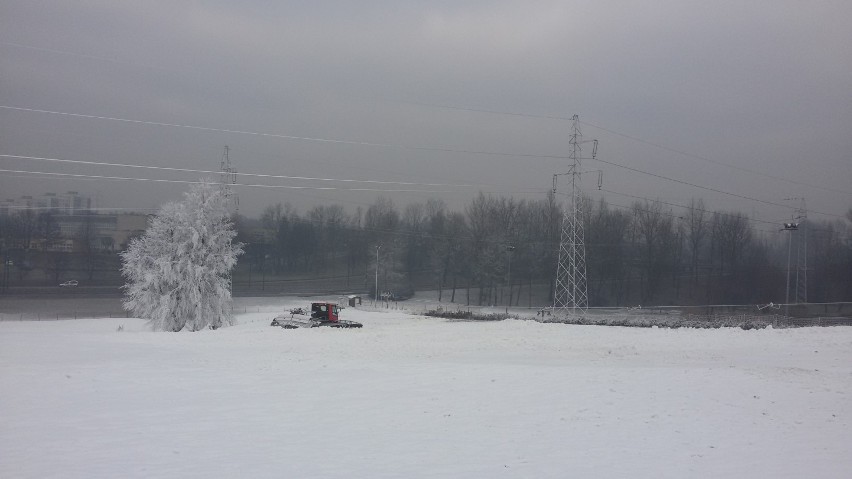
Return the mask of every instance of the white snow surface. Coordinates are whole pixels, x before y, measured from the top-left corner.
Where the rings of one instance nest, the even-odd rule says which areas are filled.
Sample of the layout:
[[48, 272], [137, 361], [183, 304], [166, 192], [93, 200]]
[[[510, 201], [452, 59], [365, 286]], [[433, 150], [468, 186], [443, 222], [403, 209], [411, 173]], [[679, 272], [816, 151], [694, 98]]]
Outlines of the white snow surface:
[[673, 330], [543, 324], [532, 321], [455, 322], [392, 311], [343, 310], [342, 319], [363, 322], [363, 329], [347, 330], [325, 328], [286, 330], [268, 325], [277, 310], [308, 304], [307, 300], [259, 301], [261, 312], [237, 314], [237, 326], [193, 333], [150, 332], [141, 319], [92, 319], [34, 322], [0, 321], [0, 478], [220, 477], [292, 478], [421, 477], [468, 478], [564, 477], [629, 478], [737, 477], [848, 478], [852, 469], [852, 328]]

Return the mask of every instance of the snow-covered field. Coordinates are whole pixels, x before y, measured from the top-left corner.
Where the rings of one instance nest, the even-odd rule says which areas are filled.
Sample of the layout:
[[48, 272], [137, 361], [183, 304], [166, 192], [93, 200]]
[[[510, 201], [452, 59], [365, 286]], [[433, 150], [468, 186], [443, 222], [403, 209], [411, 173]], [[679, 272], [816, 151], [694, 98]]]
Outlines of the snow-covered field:
[[[361, 330], [281, 330], [268, 322], [285, 303], [261, 299], [265, 312], [238, 314], [239, 326], [197, 333], [152, 333], [137, 319], [90, 319], [34, 322], [0, 321], [0, 477], [114, 478], [119, 477], [462, 477], [631, 477], [847, 478], [852, 470], [852, 328], [678, 330], [573, 326], [514, 320], [498, 322], [455, 322], [406, 314], [346, 309], [342, 318], [363, 322]], [[286, 305], [308, 304], [294, 299]]]

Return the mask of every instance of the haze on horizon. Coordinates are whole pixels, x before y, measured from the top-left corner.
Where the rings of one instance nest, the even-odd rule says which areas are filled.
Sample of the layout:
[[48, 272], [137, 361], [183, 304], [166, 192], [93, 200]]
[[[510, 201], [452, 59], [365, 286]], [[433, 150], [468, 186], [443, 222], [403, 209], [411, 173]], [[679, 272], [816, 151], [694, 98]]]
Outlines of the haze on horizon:
[[[186, 184], [109, 179], [105, 177], [194, 181], [218, 169], [225, 144], [238, 172], [289, 177], [239, 176], [237, 188], [242, 213], [255, 217], [267, 204], [289, 203], [303, 211], [317, 204], [370, 205], [381, 194], [399, 205], [439, 197], [458, 210], [479, 192], [539, 200], [550, 188], [553, 173], [566, 173], [571, 117], [579, 114], [585, 139], [599, 139], [599, 160], [584, 160], [584, 190], [592, 197], [627, 206], [639, 196], [681, 205], [702, 197], [711, 209], [743, 212], [766, 221], [784, 221], [804, 197], [814, 220], [836, 220], [852, 206], [852, 54], [851, 4], [842, 1], [802, 2], [564, 2], [560, 1], [434, 2], [147, 2], [135, 4], [96, 0], [42, 4], [8, 0], [0, 8], [0, 200], [24, 195], [74, 190], [97, 197], [99, 207], [152, 209], [186, 191]], [[60, 162], [47, 159], [185, 169], [181, 171]], [[595, 170], [603, 171], [603, 189], [597, 190]], [[84, 175], [58, 177], [33, 172]]]

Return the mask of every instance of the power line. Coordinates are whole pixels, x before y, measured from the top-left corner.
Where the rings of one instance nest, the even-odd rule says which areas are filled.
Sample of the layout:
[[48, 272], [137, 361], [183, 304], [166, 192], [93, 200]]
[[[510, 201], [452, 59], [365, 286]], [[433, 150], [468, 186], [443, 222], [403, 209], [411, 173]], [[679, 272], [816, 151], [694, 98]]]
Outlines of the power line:
[[[852, 195], [852, 191], [843, 190], [811, 184], [797, 180], [790, 179], [712, 159], [702, 156], [623, 133], [583, 120], [582, 123], [592, 127], [627, 139], [641, 143], [666, 151], [713, 164], [718, 166], [722, 166], [776, 180], [831, 192], [848, 195]], [[500, 115], [566, 121], [571, 121], [572, 117], [514, 112], [488, 109], [482, 109], [449, 105], [401, 101], [400, 103], [450, 110], [482, 113]]]
[[[199, 184], [203, 182], [199, 181], [158, 179], [131, 177], [122, 177], [99, 175], [91, 175], [64, 173], [32, 171], [4, 169], [0, 169], [0, 172], [6, 172], [24, 174], [32, 174], [76, 178], [91, 179], [156, 182], [167, 183], [190, 184]], [[263, 188], [274, 188], [304, 190], [325, 190], [358, 191], [393, 192], [442, 193], [451, 193], [454, 191], [444, 190], [391, 189], [365, 188], [316, 187], [308, 186], [280, 185], [248, 184], [244, 183], [234, 183], [235, 186], [239, 186]]]
[[[91, 115], [0, 105], [0, 109], [49, 114], [78, 118], [85, 118], [166, 127], [171, 127], [239, 134], [336, 144], [407, 149], [425, 151], [433, 151], [496, 156], [553, 159], [570, 159], [565, 155], [545, 155], [525, 153], [514, 153], [418, 146], [412, 146], [400, 144], [356, 141], [316, 137], [308, 137], [218, 128], [150, 121]], [[602, 159], [598, 157], [596, 161], [653, 177], [713, 192], [774, 206], [788, 207], [790, 206], [769, 201], [729, 192], [722, 190], [664, 176]], [[840, 215], [816, 211], [811, 212], [831, 217], [844, 218]]]
[[[46, 178], [42, 176], [34, 175], [13, 175], [9, 174], [11, 175], [4, 175], [3, 178], [12, 178], [33, 179], [37, 179], [41, 180], [46, 179], [60, 179], [61, 181], [61, 178]], [[80, 178], [80, 180], [87, 180], [84, 178]]]
[[62, 116], [129, 123], [153, 126], [181, 128], [203, 131], [247, 135], [332, 144], [339, 144], [372, 147], [394, 148], [421, 151], [435, 151], [440, 152], [509, 157], [518, 157], [552, 159], [567, 159], [567, 156], [534, 154], [528, 153], [516, 153], [459, 149], [443, 147], [416, 146], [392, 143], [372, 142], [340, 139], [302, 136], [220, 128], [152, 121], [93, 115], [0, 105], [0, 109], [57, 115]]
[[[680, 180], [649, 172], [617, 163], [598, 158], [592, 158], [596, 161], [653, 177], [689, 186], [742, 199], [754, 201], [769, 205], [789, 208], [789, 205], [782, 204], [738, 194], [710, 187], [700, 185], [682, 180]], [[842, 218], [844, 216], [835, 214], [810, 210], [811, 212], [827, 216]]]
[[584, 121], [583, 123], [590, 126], [607, 132], [612, 134], [664, 150], [720, 166], [723, 166], [776, 180], [831, 192], [852, 195], [852, 191], [848, 191], [811, 184], [800, 181], [782, 177], [735, 165], [715, 160], [702, 156], [646, 140], [622, 133]]
[[[381, 146], [423, 150], [476, 154], [507, 156], [535, 157], [565, 159], [565, 157], [544, 155], [517, 154], [466, 150], [432, 147], [416, 147], [391, 144], [290, 136], [190, 126], [102, 117], [3, 106], [2, 108], [14, 109], [25, 111], [70, 115], [96, 119], [106, 119], [118, 121], [129, 121], [162, 126], [172, 126], [244, 134], [252, 134], [310, 141], [336, 142], [369, 146]], [[582, 121], [587, 125], [624, 138], [687, 157], [772, 179], [789, 183], [851, 196], [852, 192], [803, 182], [723, 162], [627, 134], [586, 121]], [[400, 103], [441, 109], [520, 117], [570, 121], [572, 117], [475, 108], [451, 105], [406, 101], [396, 101]], [[57, 54], [61, 54], [136, 66], [137, 64], [117, 59], [69, 51], [35, 46], [12, 42], [0, 41], [0, 44]], [[163, 69], [150, 65], [143, 65], [149, 68]]]
[[[391, 181], [347, 179], [280, 175], [249, 173], [235, 172], [234, 175], [262, 178], [287, 179], [335, 182], [344, 182], [399, 185], [412, 186], [447, 187], [470, 187], [493, 186], [493, 185], [434, 183], [401, 182]], [[120, 167], [181, 172], [209, 174], [217, 174], [222, 173], [219, 171], [203, 170], [183, 168], [150, 166], [146, 165], [101, 162], [27, 156], [6, 154], [0, 154], [0, 157], [51, 162], [88, 165]]]
[[[659, 199], [653, 199], [646, 197], [633, 195], [601, 188], [600, 191], [626, 197], [647, 201], [652, 203], [656, 202], [665, 205], [689, 210], [691, 206], [663, 201]], [[782, 220], [774, 221], [757, 218], [753, 218], [743, 215], [740, 216], [746, 220], [753, 223], [760, 223], [776, 227], [784, 221]], [[602, 195], [599, 197], [604, 200], [608, 206], [613, 206], [629, 210], [637, 209], [638, 211], [649, 212], [651, 211], [634, 205], [630, 206], [620, 205], [612, 202]], [[735, 217], [738, 213], [730, 213], [699, 208], [695, 208], [696, 211], [727, 217]], [[826, 229], [810, 226], [810, 230], [824, 232], [831, 231]], [[768, 233], [774, 233], [778, 230], [755, 229], [758, 231]], [[701, 220], [701, 224], [712, 225], [712, 219]], [[660, 213], [679, 219], [684, 219], [672, 213]], [[556, 193], [561, 196], [568, 196], [564, 193]]]
[[[668, 202], [657, 199], [652, 200], [652, 199], [645, 197], [632, 195], [601, 188], [600, 191], [626, 197], [653, 202], [658, 202], [665, 205], [690, 210], [692, 207], [675, 203]], [[723, 216], [736, 216], [733, 214], [716, 211], [712, 211], [700, 208], [695, 208], [695, 210], [704, 213], [717, 214]], [[754, 218], [750, 218], [746, 217], [747, 220], [753, 222], [773, 225], [776, 226], [781, 222], [776, 222]]]
[[[782, 177], [759, 171], [723, 162], [627, 134], [586, 121], [581, 121], [586, 125], [624, 138], [687, 157], [780, 181], [826, 191], [848, 195], [852, 195], [852, 191], [848, 191], [812, 184], [805, 182]], [[442, 104], [432, 104], [420, 102], [398, 101], [399, 103], [450, 110], [532, 118], [546, 119], [564, 121], [570, 121], [572, 117], [553, 115], [549, 115], [476, 108]], [[527, 157], [564, 158], [555, 156], [545, 155], [514, 154], [497, 152], [490, 152], [427, 147], [411, 147], [402, 145], [362, 142], [354, 142], [346, 140], [332, 140], [320, 138], [294, 137], [283, 135], [264, 134], [262, 135], [310, 141], [330, 141], [373, 146], [392, 146], [402, 148], [476, 154], [502, 155]], [[58, 54], [62, 54], [129, 65], [136, 64], [117, 59], [56, 49], [28, 45], [12, 42], [0, 41], [1, 44], [22, 48]], [[183, 125], [173, 125], [155, 122], [142, 122], [149, 124], [155, 124], [163, 126], [177, 126], [245, 134], [262, 134], [253, 132], [233, 131]], [[7, 107], [3, 107], [28, 111], [61, 114], [61, 112], [49, 112], [41, 110]], [[90, 118], [105, 119], [120, 121], [132, 121], [122, 119], [90, 116], [84, 115], [76, 115]], [[150, 68], [161, 68], [146, 65]]]
[[[607, 202], [608, 205], [623, 209], [629, 211], [639, 211], [649, 213], [655, 213], [655, 211], [649, 210], [635, 205], [633, 206], [622, 205], [617, 203]], [[662, 215], [670, 217], [674, 219], [679, 219], [680, 217], [671, 212], [659, 211], [658, 213]], [[704, 220], [700, 222], [706, 225], [712, 226], [712, 220]], [[765, 230], [759, 229], [755, 230], [766, 233], [775, 233], [776, 231]], [[749, 218], [743, 217], [747, 220]]]
[[[372, 192], [389, 193], [455, 193], [458, 191], [448, 190], [408, 189], [355, 188], [328, 187], [308, 186], [284, 185], [250, 184], [245, 183], [234, 183], [233, 186], [239, 186], [259, 188], [278, 189], [309, 190], [332, 191]], [[41, 175], [75, 179], [90, 179], [124, 181], [135, 181], [180, 184], [199, 184], [203, 182], [199, 181], [159, 179], [132, 177], [124, 177], [100, 175], [91, 175], [35, 171], [4, 169], [0, 169], [0, 172], [23, 174]], [[546, 190], [540, 190], [536, 191], [521, 191], [515, 192], [521, 194], [542, 193]]]
[[[73, 208], [77, 211], [83, 211], [87, 212], [92, 211], [117, 211], [121, 210], [136, 211], [155, 211], [159, 208], [139, 208], [117, 207], [80, 207], [78, 208]], [[49, 206], [34, 206], [12, 205], [3, 206], [3, 208], [11, 210], [19, 210], [23, 211], [30, 210], [46, 210], [50, 211], [68, 209], [63, 207]], [[70, 214], [63, 213], [63, 216], [83, 216], [75, 213]]]

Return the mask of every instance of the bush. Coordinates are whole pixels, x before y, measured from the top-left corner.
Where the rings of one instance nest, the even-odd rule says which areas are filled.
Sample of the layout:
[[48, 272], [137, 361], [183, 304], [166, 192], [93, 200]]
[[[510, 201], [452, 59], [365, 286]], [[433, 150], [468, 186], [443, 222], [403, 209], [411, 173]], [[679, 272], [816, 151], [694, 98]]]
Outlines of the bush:
[[723, 327], [736, 327], [746, 330], [766, 328], [774, 323], [778, 326], [781, 322], [778, 317], [761, 315], [736, 315], [732, 316], [718, 315], [696, 315], [689, 314], [681, 316], [652, 316], [648, 315], [634, 316], [569, 317], [546, 319], [541, 322], [552, 322], [565, 324], [586, 325], [620, 326], [625, 327], [662, 327], [674, 329], [681, 328], [702, 328], [707, 329], [712, 328], [717, 329]]
[[442, 309], [437, 309], [433, 310], [425, 311], [424, 315], [432, 317], [436, 317], [448, 319], [478, 321], [501, 321], [507, 319], [519, 319], [518, 316], [501, 313], [473, 313], [469, 311], [462, 310], [452, 311], [446, 311]]

